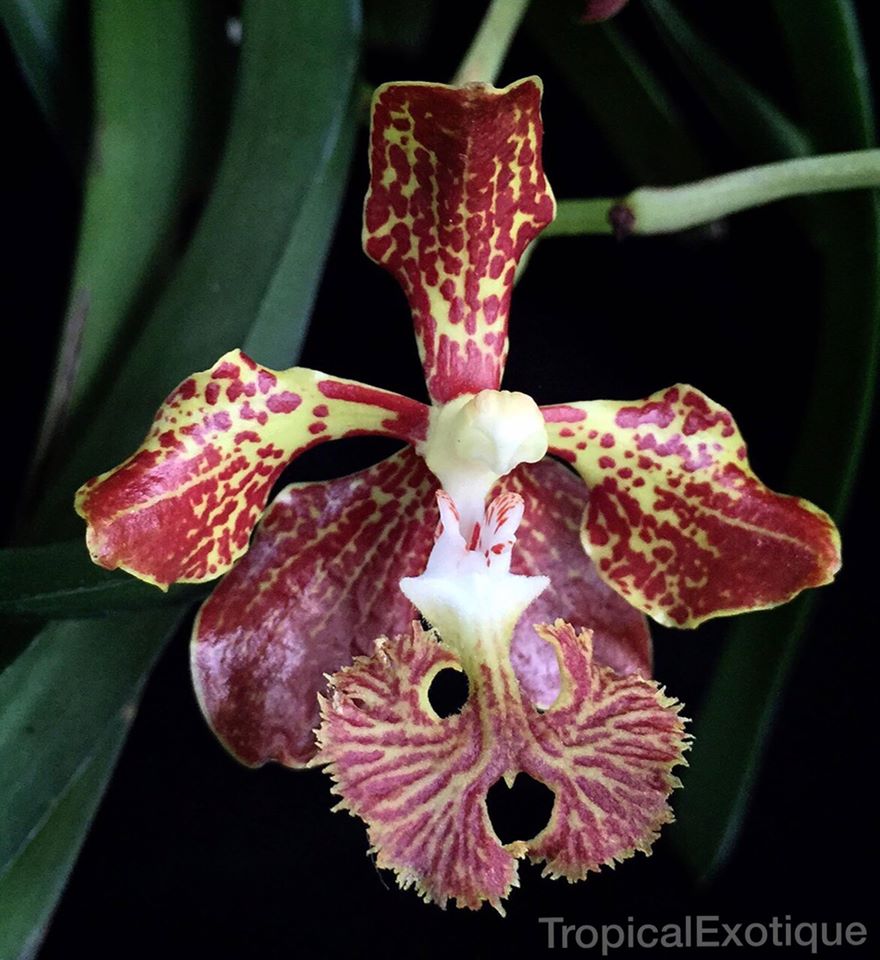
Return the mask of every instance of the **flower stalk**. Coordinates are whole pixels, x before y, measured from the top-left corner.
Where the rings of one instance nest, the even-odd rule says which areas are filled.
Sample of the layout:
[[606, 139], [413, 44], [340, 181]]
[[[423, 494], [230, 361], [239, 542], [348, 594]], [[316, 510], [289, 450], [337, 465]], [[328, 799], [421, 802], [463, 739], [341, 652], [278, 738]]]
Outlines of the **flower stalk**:
[[513, 38], [526, 12], [530, 0], [492, 0], [481, 24], [453, 80], [453, 85], [463, 85], [469, 83], [494, 83], [499, 73]]
[[853, 189], [880, 187], [880, 148], [787, 160], [737, 171], [675, 187], [640, 187], [625, 197], [566, 200], [558, 202], [557, 219], [544, 231], [543, 238], [587, 234], [647, 235], [674, 232], [705, 224], [734, 213], [790, 197]]

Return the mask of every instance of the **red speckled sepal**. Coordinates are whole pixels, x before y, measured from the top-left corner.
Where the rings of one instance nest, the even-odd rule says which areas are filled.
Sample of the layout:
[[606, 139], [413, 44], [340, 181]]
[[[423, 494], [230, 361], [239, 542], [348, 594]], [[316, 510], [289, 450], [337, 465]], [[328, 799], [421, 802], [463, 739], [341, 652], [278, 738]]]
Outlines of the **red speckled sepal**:
[[289, 461], [317, 443], [350, 435], [377, 434], [415, 441], [424, 437], [428, 409], [417, 401], [303, 368], [275, 371], [261, 367], [240, 351], [231, 351], [211, 369], [189, 377], [165, 400], [143, 445], [122, 465], [89, 481], [76, 493], [76, 511], [88, 521], [87, 542], [94, 561], [110, 570], [119, 567], [164, 589], [172, 582], [201, 582], [225, 572], [244, 551], [275, 480]]
[[193, 632], [192, 665], [194, 684], [205, 716], [223, 744], [242, 762], [255, 766], [272, 759], [294, 766], [307, 762], [315, 751], [314, 730], [318, 724], [317, 693], [326, 686], [325, 675], [351, 662], [354, 655], [372, 650], [374, 638], [384, 632], [406, 630], [416, 612], [398, 588], [399, 579], [421, 573], [433, 542], [436, 482], [415, 454], [407, 449], [366, 471], [331, 482], [296, 484], [286, 488], [273, 502], [259, 526], [252, 547], [203, 605]]
[[619, 675], [636, 674], [650, 678], [652, 665], [651, 641], [645, 617], [600, 578], [580, 542], [580, 529], [588, 492], [580, 479], [563, 465], [548, 458], [538, 463], [521, 465], [499, 484], [494, 495], [504, 489], [521, 495], [525, 507], [511, 564], [511, 573], [529, 575], [542, 574], [550, 578], [550, 585], [528, 608], [516, 626], [510, 656], [521, 685], [532, 701], [543, 708], [553, 702], [560, 689], [560, 676], [556, 654], [551, 646], [537, 635], [532, 625], [551, 621], [557, 616], [578, 628], [588, 627], [592, 630], [595, 659], [599, 666], [611, 666]]
[[829, 583], [840, 566], [839, 537], [833, 522], [825, 513], [804, 500], [774, 493], [760, 482], [749, 467], [744, 442], [729, 412], [692, 387], [681, 384], [637, 402], [595, 401], [545, 407], [550, 451], [572, 463], [589, 487], [589, 502], [584, 516], [583, 541], [601, 576], [631, 603], [664, 624], [693, 627], [710, 617], [779, 605], [805, 588]]
[[[517, 857], [545, 862], [545, 874], [576, 880], [601, 867], [650, 848], [661, 826], [673, 818], [666, 798], [679, 783], [670, 770], [682, 761], [686, 738], [677, 702], [666, 697], [653, 681], [621, 676], [593, 664], [589, 631], [579, 634], [560, 620], [539, 630], [558, 652], [564, 679], [559, 701], [543, 714], [522, 698], [509, 662], [481, 663], [470, 677], [470, 696], [460, 713], [441, 719], [431, 708], [427, 695], [432, 677], [443, 667], [459, 667], [456, 658], [443, 644], [414, 624], [412, 634], [378, 642], [375, 656], [360, 658], [332, 678], [329, 696], [322, 699], [319, 761], [328, 763], [340, 805], [365, 820], [378, 866], [394, 869], [402, 887], [414, 886], [425, 900], [477, 909], [486, 900], [502, 913], [502, 900], [517, 883]], [[554, 790], [556, 800], [549, 824], [535, 837], [502, 846], [492, 828], [485, 803], [487, 791], [501, 776], [510, 779], [522, 770]]]
[[370, 157], [371, 185], [365, 201], [363, 241], [368, 255], [395, 275], [409, 300], [430, 396], [439, 403], [463, 394], [499, 386], [506, 357], [509, 302], [516, 264], [529, 242], [554, 218], [555, 204], [541, 164], [542, 123], [540, 115], [541, 81], [533, 76], [501, 90], [482, 85], [455, 87], [424, 83], [394, 83], [379, 87], [373, 98]]

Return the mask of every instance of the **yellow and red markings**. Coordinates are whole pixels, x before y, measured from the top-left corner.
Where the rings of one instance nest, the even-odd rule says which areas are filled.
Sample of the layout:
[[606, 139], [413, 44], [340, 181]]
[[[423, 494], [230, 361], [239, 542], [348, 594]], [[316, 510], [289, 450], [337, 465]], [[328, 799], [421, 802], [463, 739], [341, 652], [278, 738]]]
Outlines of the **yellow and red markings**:
[[710, 617], [779, 605], [803, 590], [830, 582], [840, 565], [839, 535], [831, 518], [805, 500], [774, 493], [761, 483], [749, 467], [744, 442], [729, 412], [692, 387], [679, 385], [637, 402], [591, 401], [545, 407], [550, 451], [573, 465], [589, 487], [589, 501], [584, 515], [582, 539], [601, 576], [632, 604], [664, 624], [693, 627]]
[[429, 392], [434, 402], [443, 403], [465, 393], [498, 388], [506, 359], [509, 303], [516, 265], [529, 242], [555, 217], [555, 203], [542, 169], [541, 81], [533, 76], [500, 90], [480, 84], [456, 88], [426, 83], [387, 84], [377, 89], [373, 102], [370, 154], [371, 181], [364, 208], [364, 249], [370, 257], [395, 275], [409, 300]]
[[327, 440], [362, 434], [390, 436], [414, 442], [424, 437], [428, 409], [417, 401], [303, 368], [275, 371], [262, 367], [240, 351], [230, 351], [209, 370], [192, 375], [172, 392], [156, 415], [153, 426], [141, 447], [125, 463], [87, 482], [76, 494], [76, 510], [88, 523], [87, 542], [94, 561], [110, 569], [119, 567], [164, 589], [172, 582], [201, 582], [223, 574], [244, 552], [274, 483], [287, 463], [310, 447]]
[[[441, 668], [461, 666], [453, 652], [414, 623], [412, 633], [380, 641], [373, 657], [362, 657], [333, 677], [328, 695], [322, 701], [319, 760], [327, 765], [341, 799], [336, 809], [349, 810], [365, 820], [378, 867], [393, 868], [402, 887], [414, 886], [425, 900], [477, 909], [486, 901], [503, 913], [502, 901], [517, 883], [518, 857], [544, 863], [544, 874], [576, 880], [639, 851], [648, 852], [662, 825], [673, 818], [666, 798], [679, 783], [671, 771], [682, 759], [687, 739], [677, 703], [664, 695], [655, 683], [635, 676], [621, 677], [594, 664], [589, 630], [580, 634], [559, 619], [552, 625], [537, 628], [558, 655], [563, 679], [559, 700], [542, 713], [524, 698], [505, 655], [478, 663], [469, 671], [470, 695], [460, 713], [441, 718], [431, 709], [427, 694], [432, 679]], [[486, 792], [502, 777], [511, 780], [521, 770], [548, 786], [556, 796], [551, 820], [537, 836], [502, 845], [493, 829], [486, 808]]]

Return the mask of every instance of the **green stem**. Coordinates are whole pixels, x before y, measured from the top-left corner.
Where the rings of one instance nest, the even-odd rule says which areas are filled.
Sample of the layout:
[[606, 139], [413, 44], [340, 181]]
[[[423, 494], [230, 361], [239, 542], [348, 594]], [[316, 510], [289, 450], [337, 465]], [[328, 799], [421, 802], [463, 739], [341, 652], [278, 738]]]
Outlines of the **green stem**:
[[453, 85], [461, 85], [474, 82], [494, 83], [504, 60], [514, 35], [520, 24], [528, 6], [529, 0], [492, 0], [479, 29], [453, 80]]
[[641, 187], [622, 199], [605, 198], [563, 201], [559, 203], [557, 218], [544, 232], [543, 237], [589, 234], [655, 234], [673, 232], [707, 223], [736, 212], [793, 196], [862, 188], [880, 187], [880, 148], [793, 159], [747, 169], [672, 188]]

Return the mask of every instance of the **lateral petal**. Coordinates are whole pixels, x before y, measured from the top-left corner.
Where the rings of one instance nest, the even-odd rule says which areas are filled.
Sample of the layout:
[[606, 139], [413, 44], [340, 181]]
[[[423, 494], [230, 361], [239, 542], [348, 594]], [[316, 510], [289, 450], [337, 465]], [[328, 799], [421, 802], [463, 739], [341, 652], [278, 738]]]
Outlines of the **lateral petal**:
[[551, 452], [571, 462], [590, 490], [581, 538], [600, 575], [629, 602], [663, 624], [692, 628], [710, 617], [770, 607], [786, 602], [805, 588], [829, 583], [840, 566], [840, 540], [831, 517], [807, 501], [775, 493], [762, 484], [749, 467], [745, 445], [730, 413], [691, 386], [678, 385], [636, 402], [596, 401], [543, 407]]
[[559, 699], [547, 712], [530, 715], [530, 729], [538, 748], [530, 753], [527, 773], [554, 789], [555, 801], [549, 824], [529, 843], [529, 858], [545, 862], [543, 875], [580, 881], [590, 872], [627, 858], [637, 851], [649, 853], [662, 825], [674, 819], [666, 798], [681, 783], [670, 771], [682, 762], [689, 745], [679, 703], [666, 695], [656, 682], [632, 675], [623, 677], [593, 662], [590, 631], [579, 632], [559, 619], [553, 625], [538, 626], [539, 633], [558, 650], [564, 681]]
[[[651, 846], [661, 824], [672, 819], [666, 798], [679, 781], [669, 772], [681, 759], [687, 744], [678, 704], [663, 695], [654, 682], [635, 677], [618, 678], [611, 670], [593, 665], [588, 631], [578, 636], [568, 624], [540, 628], [559, 653], [565, 677], [562, 697], [544, 714], [522, 698], [509, 663], [486, 660], [470, 672], [471, 695], [459, 714], [440, 719], [430, 706], [427, 693], [433, 676], [444, 667], [458, 668], [459, 660], [448, 647], [414, 623], [412, 634], [379, 641], [373, 657], [362, 657], [334, 676], [322, 707], [318, 762], [326, 763], [342, 801], [336, 807], [364, 818], [378, 866], [394, 869], [401, 887], [414, 886], [425, 900], [475, 909], [487, 901], [503, 914], [502, 901], [517, 883], [517, 858], [546, 862], [545, 873], [575, 879]], [[554, 811], [548, 826], [534, 838], [501, 845], [485, 808], [487, 792], [500, 777], [510, 782], [520, 770], [540, 780], [556, 793]]]
[[276, 371], [260, 366], [239, 350], [226, 353], [212, 369], [192, 375], [173, 391], [156, 414], [153, 425], [142, 446], [123, 464], [89, 481], [76, 492], [76, 510], [88, 522], [87, 541], [94, 562], [109, 569], [120, 568], [164, 589], [172, 582], [201, 582], [221, 575], [243, 554], [275, 481], [289, 461], [318, 443], [351, 435], [375, 434], [417, 441], [425, 435], [428, 408], [408, 398], [303, 368]]
[[602, 580], [580, 542], [580, 528], [589, 493], [580, 478], [560, 463], [547, 457], [538, 463], [521, 465], [501, 481], [494, 495], [503, 490], [517, 493], [523, 498], [525, 507], [511, 566], [512, 574], [547, 575], [551, 585], [530, 605], [516, 626], [510, 655], [521, 686], [538, 707], [549, 707], [560, 691], [560, 675], [556, 649], [534, 630], [534, 624], [552, 622], [555, 616], [575, 625], [576, 629], [591, 628], [596, 662], [622, 675], [636, 674], [649, 678], [652, 672], [651, 638], [645, 617]]
[[430, 396], [441, 404], [461, 395], [499, 386], [507, 354], [508, 309], [516, 265], [528, 244], [555, 216], [555, 201], [542, 169], [541, 81], [533, 76], [500, 89], [478, 84], [456, 87], [427, 83], [391, 83], [379, 87], [373, 98], [370, 155], [371, 184], [365, 201], [363, 242], [366, 253], [395, 276], [408, 297]]
[[241, 762], [254, 767], [272, 759], [294, 767], [309, 761], [315, 750], [314, 731], [319, 722], [317, 693], [325, 688], [326, 677], [372, 647], [375, 636], [406, 629], [416, 613], [398, 587], [399, 578], [420, 573], [433, 544], [436, 483], [420, 459], [408, 448], [368, 470], [334, 481], [290, 485], [272, 502], [258, 528], [252, 547], [203, 605], [194, 628], [191, 652], [194, 685], [205, 717], [220, 740]]

